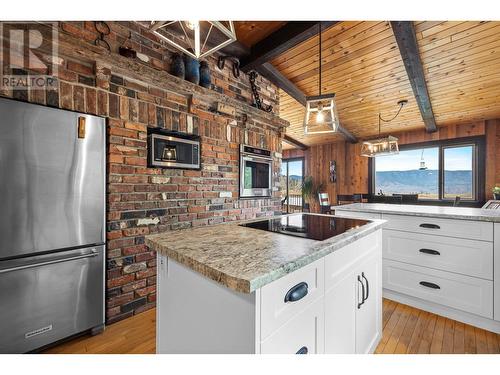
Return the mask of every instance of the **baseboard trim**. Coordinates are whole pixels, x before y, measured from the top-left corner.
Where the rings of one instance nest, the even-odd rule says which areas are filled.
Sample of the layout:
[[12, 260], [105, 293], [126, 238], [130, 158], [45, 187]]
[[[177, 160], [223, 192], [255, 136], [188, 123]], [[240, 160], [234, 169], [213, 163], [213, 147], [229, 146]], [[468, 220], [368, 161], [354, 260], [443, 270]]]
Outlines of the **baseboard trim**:
[[500, 334], [500, 321], [497, 321], [472, 314], [466, 312], [427, 301], [421, 299], [396, 292], [391, 290], [383, 289], [383, 297], [388, 299], [439, 315], [486, 330]]

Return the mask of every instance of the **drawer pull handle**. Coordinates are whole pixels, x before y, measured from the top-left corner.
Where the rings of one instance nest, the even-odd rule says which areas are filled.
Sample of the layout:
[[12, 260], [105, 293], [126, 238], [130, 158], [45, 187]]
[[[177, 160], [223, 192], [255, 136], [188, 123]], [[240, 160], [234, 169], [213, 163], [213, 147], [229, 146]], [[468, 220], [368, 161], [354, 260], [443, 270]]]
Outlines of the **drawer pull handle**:
[[420, 249], [419, 252], [431, 255], [440, 255], [440, 252], [435, 250], [423, 248], [424, 249]]
[[299, 349], [296, 353], [297, 354], [308, 354], [308, 348], [305, 346], [303, 346], [303, 347]]
[[440, 289], [440, 286], [434, 283], [423, 281], [422, 280], [419, 284], [428, 288], [435, 289]]
[[[365, 301], [365, 286], [359, 274], [357, 278], [359, 283], [361, 284], [362, 288], [362, 300], [363, 301], [359, 302], [359, 296], [358, 299], [358, 303], [357, 307], [359, 310], [364, 303]], [[359, 287], [358, 290], [359, 292]]]
[[290, 289], [286, 294], [284, 300], [285, 303], [298, 301], [303, 298], [308, 294], [308, 284], [305, 282], [301, 282]]
[[421, 226], [419, 227], [430, 229], [440, 229], [440, 226], [436, 224], [424, 223], [419, 225]]
[[368, 301], [369, 295], [369, 282], [367, 278], [365, 276], [363, 271], [361, 275], [362, 277], [366, 282], [366, 297], [363, 297], [363, 304], [367, 299]]

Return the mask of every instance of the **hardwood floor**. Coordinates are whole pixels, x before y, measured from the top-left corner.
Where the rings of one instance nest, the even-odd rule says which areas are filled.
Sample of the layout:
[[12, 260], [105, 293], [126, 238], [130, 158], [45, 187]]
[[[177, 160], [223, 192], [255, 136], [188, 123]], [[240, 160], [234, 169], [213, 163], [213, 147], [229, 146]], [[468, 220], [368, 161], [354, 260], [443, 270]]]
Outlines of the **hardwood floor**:
[[403, 354], [407, 353], [416, 354], [420, 353], [425, 354], [475, 354], [500, 353], [500, 335], [449, 319], [389, 300], [384, 299], [383, 308], [383, 337], [377, 348], [375, 353], [390, 354]]
[[106, 327], [104, 332], [95, 336], [83, 336], [54, 347], [44, 352], [47, 354], [154, 354], [156, 346], [156, 310], [152, 309], [131, 317]]
[[[414, 353], [440, 353], [444, 354], [451, 353], [459, 354], [476, 353], [500, 353], [500, 335], [477, 328], [389, 300], [384, 299], [383, 310], [383, 337], [375, 353], [395, 354]], [[44, 352], [52, 354], [137, 354], [141, 353], [148, 354], [155, 353], [155, 310], [150, 310], [109, 326], [102, 334], [95, 336], [84, 336], [59, 345]]]

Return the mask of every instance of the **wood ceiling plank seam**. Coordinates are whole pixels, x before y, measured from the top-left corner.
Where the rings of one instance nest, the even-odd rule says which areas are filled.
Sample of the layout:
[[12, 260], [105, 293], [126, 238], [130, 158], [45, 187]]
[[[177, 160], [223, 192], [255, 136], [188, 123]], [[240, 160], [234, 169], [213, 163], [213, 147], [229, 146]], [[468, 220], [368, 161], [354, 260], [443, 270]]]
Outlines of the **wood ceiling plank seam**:
[[[359, 41], [348, 48], [347, 47], [333, 50], [331, 49], [338, 46], [337, 45], [327, 48], [322, 48], [322, 64], [332, 63], [346, 56], [351, 55], [355, 52], [361, 50], [370, 46], [371, 44], [376, 42], [373, 36], [369, 38], [372, 42], [367, 39]], [[317, 66], [318, 51], [316, 47], [316, 55], [313, 48], [311, 51], [312, 56], [307, 58], [299, 57], [297, 62], [292, 62], [289, 67], [278, 66], [278, 68], [285, 74], [291, 76], [297, 75], [299, 73], [310, 70]], [[391, 37], [392, 33], [390, 30], [385, 29], [378, 34], [381, 38], [376, 41], [384, 40]]]
[[[312, 38], [293, 48], [292, 48], [285, 53], [277, 57], [270, 62], [277, 67], [281, 64], [288, 59], [300, 54], [305, 50], [312, 48], [315, 44], [317, 47], [317, 37], [315, 37], [316, 41]], [[338, 34], [343, 32], [357, 24], [361, 23], [363, 21], [348, 22], [350, 21], [344, 21], [340, 23], [333, 26], [325, 31], [325, 39], [331, 38]]]
[[[362, 49], [358, 50], [354, 52], [350, 55], [345, 55], [340, 58], [336, 61], [331, 61], [323, 65], [323, 69], [331, 69], [337, 64], [339, 65], [352, 59], [362, 56], [368, 52], [377, 51], [383, 53], [394, 49], [398, 47], [394, 41], [394, 37], [391, 36], [378, 42], [376, 42]], [[318, 74], [318, 67], [309, 71], [305, 73], [293, 77], [287, 76], [290, 80], [294, 82], [298, 82], [311, 76]]]
[[441, 46], [427, 51], [423, 51], [421, 55], [422, 60], [427, 60], [431, 59], [436, 55], [438, 55], [437, 58], [443, 58], [442, 54], [453, 54], [457, 51], [464, 50], [468, 50], [470, 44], [476, 44], [480, 43], [484, 44], [484, 40], [494, 41], [494, 37], [498, 38], [498, 34], [500, 30], [500, 23], [495, 23], [494, 25], [486, 24], [481, 25], [474, 29], [482, 30], [468, 36], [454, 40], [452, 36], [452, 42], [450, 42], [450, 46]]
[[430, 73], [434, 70], [439, 70], [440, 68], [444, 68], [458, 64], [462, 64], [468, 61], [475, 62], [473, 63], [482, 62], [481, 60], [488, 61], [493, 60], [495, 54], [499, 53], [500, 49], [500, 40], [493, 43], [488, 44], [477, 48], [469, 54], [467, 55], [458, 54], [451, 57], [444, 58], [440, 60], [436, 60], [431, 63], [424, 64], [424, 69]]
[[432, 43], [437, 40], [442, 39], [451, 39], [451, 35], [459, 34], [466, 31], [481, 25], [484, 24], [484, 21], [466, 21], [464, 22], [459, 22], [458, 24], [448, 28], [440, 32], [419, 40], [419, 46]]
[[[289, 50], [289, 51], [296, 52], [293, 56], [289, 56], [284, 60], [280, 62], [272, 61], [280, 69], [284, 70], [289, 67], [292, 67], [305, 60], [306, 61], [310, 59], [317, 58], [318, 42], [318, 37], [316, 36], [301, 44], [298, 46], [302, 47], [300, 51], [293, 51], [293, 49]], [[358, 24], [339, 33], [330, 33], [326, 30], [322, 35], [322, 51], [330, 49], [338, 43], [352, 37], [351, 34], [358, 35], [352, 31], [359, 26], [366, 28], [371, 26], [366, 22], [359, 22]], [[288, 51], [284, 54], [289, 54]]]
[[431, 36], [438, 35], [442, 33], [448, 29], [455, 27], [463, 23], [465, 21], [447, 21], [440, 23], [440, 24], [425, 30], [421, 31], [420, 34], [421, 34], [423, 39], [427, 39]]

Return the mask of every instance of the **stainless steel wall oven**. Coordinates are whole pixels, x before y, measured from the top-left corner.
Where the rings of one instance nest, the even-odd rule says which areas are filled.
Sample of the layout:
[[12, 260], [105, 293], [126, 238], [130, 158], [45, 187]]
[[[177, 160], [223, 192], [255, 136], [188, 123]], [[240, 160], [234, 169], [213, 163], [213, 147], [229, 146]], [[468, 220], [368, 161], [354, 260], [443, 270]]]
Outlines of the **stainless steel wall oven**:
[[248, 198], [271, 197], [272, 193], [272, 181], [273, 161], [271, 151], [252, 147], [251, 146], [241, 145], [240, 148], [240, 198]]

